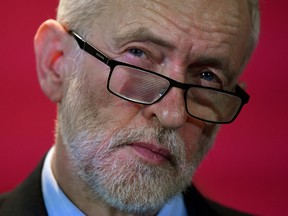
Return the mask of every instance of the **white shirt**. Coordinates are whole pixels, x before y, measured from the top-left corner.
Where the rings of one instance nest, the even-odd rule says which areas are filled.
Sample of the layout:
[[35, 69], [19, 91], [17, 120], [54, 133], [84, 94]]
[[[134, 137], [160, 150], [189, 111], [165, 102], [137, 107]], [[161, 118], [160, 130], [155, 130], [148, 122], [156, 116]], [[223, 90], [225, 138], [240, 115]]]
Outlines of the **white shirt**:
[[[49, 216], [64, 216], [62, 215], [84, 216], [85, 214], [71, 202], [67, 196], [63, 192], [58, 185], [54, 176], [51, 167], [51, 163], [52, 157], [54, 150], [53, 146], [48, 153], [45, 159], [43, 168], [42, 173], [42, 189], [44, 200], [45, 205]], [[182, 194], [180, 194], [171, 199], [161, 210], [156, 216], [187, 216], [187, 212], [185, 206]]]

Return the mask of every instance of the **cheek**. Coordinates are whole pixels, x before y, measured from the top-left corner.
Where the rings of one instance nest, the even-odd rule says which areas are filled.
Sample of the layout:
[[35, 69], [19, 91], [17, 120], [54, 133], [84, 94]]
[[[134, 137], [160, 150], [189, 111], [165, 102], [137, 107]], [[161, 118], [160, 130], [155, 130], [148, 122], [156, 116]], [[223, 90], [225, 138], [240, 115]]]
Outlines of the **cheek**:
[[[215, 131], [211, 129], [216, 127], [211, 125], [212, 126], [210, 126], [196, 120], [195, 119], [195, 123], [193, 119], [193, 123], [189, 122], [179, 131], [180, 135], [182, 138], [185, 144], [186, 160], [190, 162], [191, 161], [197, 156], [198, 157], [202, 154], [204, 146], [208, 146], [213, 136], [212, 131]], [[207, 131], [211, 131], [211, 133], [206, 133]], [[208, 128], [212, 127], [209, 130]], [[209, 139], [206, 138], [209, 137]]]
[[93, 80], [91, 79], [88, 81], [89, 85], [89, 102], [98, 112], [102, 117], [106, 117], [109, 121], [115, 124], [114, 126], [123, 125], [128, 123], [138, 114], [141, 109], [141, 105], [130, 102], [120, 98], [114, 95], [107, 90], [106, 83], [107, 82], [105, 79]]
[[82, 72], [84, 75], [85, 82], [86, 84], [86, 88], [88, 88], [92, 91], [96, 93], [97, 92], [105, 92], [102, 90], [106, 89], [107, 82], [109, 75], [110, 71], [110, 67], [109, 67], [103, 63], [102, 63], [96, 59], [90, 56], [86, 56], [88, 57], [83, 59], [83, 67]]
[[199, 128], [191, 126], [192, 127], [187, 128], [182, 134], [183, 139], [185, 144], [185, 148], [186, 156], [187, 161], [191, 161], [194, 155], [198, 152], [199, 148], [199, 146], [202, 134], [202, 130]]
[[84, 71], [85, 73], [85, 79], [84, 83], [86, 83], [86, 89], [90, 98], [90, 101], [93, 101], [97, 108], [101, 109], [101, 112], [106, 113], [110, 113], [112, 117], [113, 115], [121, 117], [121, 116], [126, 115], [132, 114], [142, 108], [139, 105], [129, 102], [114, 95], [108, 91], [107, 86], [108, 79], [110, 71], [110, 68], [103, 64], [95, 64], [95, 59], [89, 59], [85, 61]]
[[117, 130], [125, 128], [130, 125], [135, 124], [136, 120], [138, 119], [138, 115], [141, 109], [141, 107], [137, 104], [130, 102], [126, 101], [122, 99], [112, 95], [106, 107], [102, 107], [102, 110], [100, 107], [100, 111], [101, 115], [104, 115], [109, 116], [110, 122]]
[[94, 65], [89, 64], [89, 60], [83, 69], [84, 76], [83, 79], [84, 87], [83, 85], [85, 95], [87, 96], [87, 99], [91, 105], [95, 106], [96, 109], [103, 107], [107, 107], [111, 102], [112, 98], [113, 98], [111, 94], [107, 89], [107, 82], [110, 70], [110, 68], [108, 67], [100, 67], [95, 67], [95, 63]]

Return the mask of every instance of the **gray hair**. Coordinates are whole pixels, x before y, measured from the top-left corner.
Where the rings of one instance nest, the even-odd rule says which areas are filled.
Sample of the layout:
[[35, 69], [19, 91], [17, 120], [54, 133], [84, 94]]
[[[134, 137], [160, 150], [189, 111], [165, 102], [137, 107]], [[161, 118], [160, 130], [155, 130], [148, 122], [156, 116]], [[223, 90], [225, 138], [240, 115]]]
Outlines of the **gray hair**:
[[[67, 28], [76, 30], [84, 36], [89, 35], [94, 20], [95, 22], [96, 17], [101, 15], [101, 13], [105, 10], [108, 5], [110, 1], [106, 0], [105, 1], [101, 0], [61, 0], [58, 7], [57, 20], [61, 23]], [[259, 36], [260, 28], [260, 19], [259, 4], [259, 0], [247, 0], [250, 15], [251, 19], [251, 35], [248, 46], [247, 53], [244, 59], [244, 65], [246, 64], [252, 53], [257, 44]]]
[[245, 60], [244, 61], [245, 65], [246, 64], [252, 53], [258, 42], [260, 31], [260, 13], [259, 4], [259, 0], [246, 0], [248, 1], [250, 17], [251, 17], [251, 35], [250, 40], [248, 46], [248, 52]]
[[57, 14], [57, 21], [59, 22], [67, 28], [70, 29], [76, 30], [84, 36], [89, 35], [90, 31], [91, 31], [91, 27], [96, 18], [96, 17], [101, 15], [102, 11], [104, 11], [109, 2], [108, 0], [102, 1], [104, 0], [60, 0], [58, 7]]

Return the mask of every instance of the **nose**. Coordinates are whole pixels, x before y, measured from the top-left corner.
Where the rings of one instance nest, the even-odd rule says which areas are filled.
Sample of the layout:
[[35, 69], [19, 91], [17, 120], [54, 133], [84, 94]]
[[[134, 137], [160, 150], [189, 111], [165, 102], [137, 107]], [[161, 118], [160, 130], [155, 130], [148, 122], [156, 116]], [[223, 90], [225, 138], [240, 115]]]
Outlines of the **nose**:
[[173, 87], [161, 100], [154, 104], [147, 106], [146, 105], [143, 109], [143, 115], [148, 119], [157, 118], [159, 122], [163, 127], [171, 129], [177, 129], [183, 126], [186, 122], [188, 117], [186, 113], [185, 107], [184, 94], [183, 90]]

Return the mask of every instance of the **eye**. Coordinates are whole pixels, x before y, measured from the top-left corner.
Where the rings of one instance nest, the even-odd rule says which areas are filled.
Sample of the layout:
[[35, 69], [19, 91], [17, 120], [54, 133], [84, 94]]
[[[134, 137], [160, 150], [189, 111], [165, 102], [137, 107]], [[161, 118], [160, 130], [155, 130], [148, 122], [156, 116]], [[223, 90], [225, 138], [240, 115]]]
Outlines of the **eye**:
[[213, 82], [219, 82], [219, 79], [218, 78], [213, 72], [209, 71], [204, 71], [200, 73], [201, 80], [202, 79], [206, 81]]
[[209, 70], [206, 70], [199, 72], [198, 76], [194, 77], [196, 78], [196, 83], [200, 84], [200, 85], [209, 87], [221, 89], [223, 84], [220, 78], [213, 72]]
[[129, 49], [128, 52], [132, 55], [140, 58], [141, 57], [145, 56], [145, 52], [142, 50], [138, 48], [131, 48], [133, 49]]

